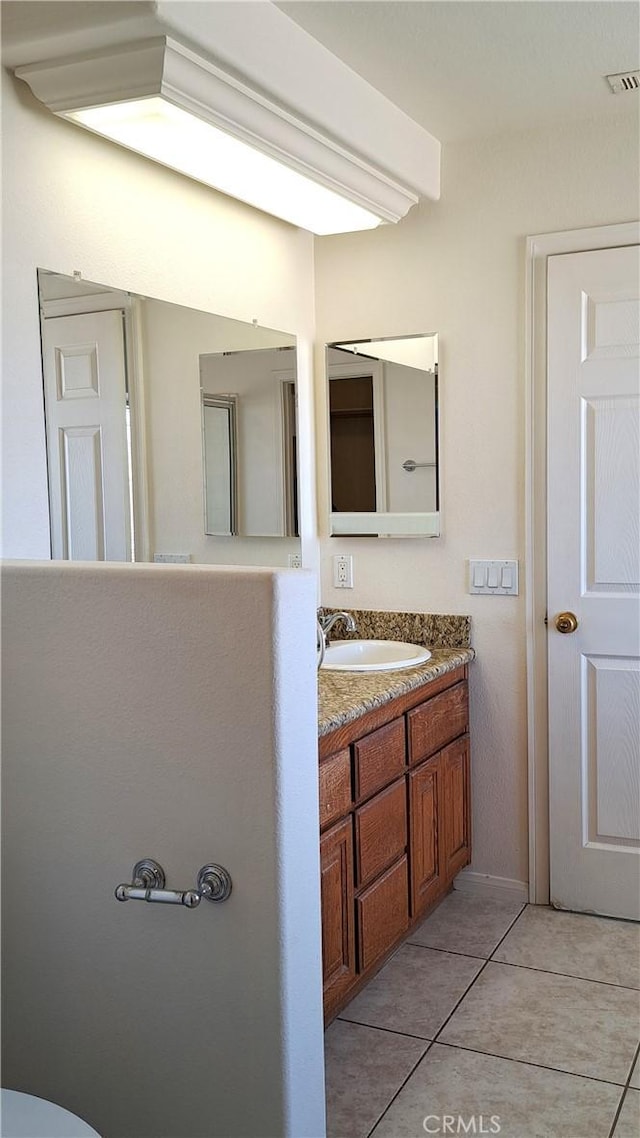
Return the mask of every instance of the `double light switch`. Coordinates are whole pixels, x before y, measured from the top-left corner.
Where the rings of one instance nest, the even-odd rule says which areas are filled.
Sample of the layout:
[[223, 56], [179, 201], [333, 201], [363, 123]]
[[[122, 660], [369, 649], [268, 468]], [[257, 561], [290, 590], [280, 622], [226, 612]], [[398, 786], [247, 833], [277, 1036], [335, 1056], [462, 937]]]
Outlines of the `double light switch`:
[[518, 595], [518, 560], [487, 561], [481, 560], [470, 560], [469, 565], [469, 594]]

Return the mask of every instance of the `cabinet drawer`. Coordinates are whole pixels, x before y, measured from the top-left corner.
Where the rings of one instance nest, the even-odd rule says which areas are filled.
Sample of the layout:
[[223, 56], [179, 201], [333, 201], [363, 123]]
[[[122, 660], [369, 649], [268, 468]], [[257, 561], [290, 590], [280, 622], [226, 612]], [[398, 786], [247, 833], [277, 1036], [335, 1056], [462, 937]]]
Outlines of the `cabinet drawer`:
[[319, 792], [320, 822], [321, 830], [350, 811], [351, 804], [351, 782], [350, 755], [348, 749], [337, 753], [322, 762], [319, 768]]
[[414, 764], [423, 760], [466, 731], [468, 724], [468, 690], [466, 680], [444, 691], [408, 713], [407, 718], [408, 728], [409, 762]]
[[405, 852], [407, 843], [406, 787], [404, 777], [355, 812], [356, 854], [356, 878], [358, 887], [365, 885]]
[[399, 718], [380, 728], [354, 744], [355, 770], [355, 785], [356, 801], [366, 798], [404, 772], [406, 764], [405, 727], [404, 718]]
[[361, 973], [389, 950], [408, 927], [408, 895], [407, 858], [403, 857], [356, 899], [356, 907], [358, 934], [358, 966]]

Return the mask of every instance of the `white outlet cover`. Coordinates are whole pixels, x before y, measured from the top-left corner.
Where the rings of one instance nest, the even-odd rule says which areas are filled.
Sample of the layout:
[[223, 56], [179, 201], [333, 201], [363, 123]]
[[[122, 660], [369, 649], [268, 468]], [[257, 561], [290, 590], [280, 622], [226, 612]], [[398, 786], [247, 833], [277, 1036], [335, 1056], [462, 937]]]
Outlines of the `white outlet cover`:
[[333, 584], [335, 588], [353, 588], [353, 559], [352, 555], [334, 555], [333, 560]]

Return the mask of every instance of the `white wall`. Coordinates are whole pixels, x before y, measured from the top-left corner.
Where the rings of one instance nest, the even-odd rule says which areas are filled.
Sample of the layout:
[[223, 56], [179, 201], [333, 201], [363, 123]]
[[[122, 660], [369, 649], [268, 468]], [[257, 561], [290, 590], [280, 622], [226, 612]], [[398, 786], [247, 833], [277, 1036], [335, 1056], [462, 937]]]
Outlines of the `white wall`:
[[[525, 647], [524, 599], [472, 597], [466, 593], [466, 559], [524, 556], [524, 271], [526, 234], [627, 221], [638, 216], [638, 119], [624, 115], [617, 124], [595, 122], [447, 147], [444, 151], [442, 201], [417, 206], [398, 227], [316, 241], [317, 342], [438, 331], [440, 370], [443, 537], [429, 540], [327, 539], [326, 406], [323, 382], [317, 388], [322, 585], [323, 603], [352, 607], [470, 613], [478, 660], [471, 666], [474, 820], [474, 871], [519, 880], [527, 878]], [[331, 582], [331, 554], [354, 553], [354, 592], [334, 591]], [[323, 375], [323, 359], [319, 348], [316, 373]]]
[[306, 466], [301, 507], [308, 560], [313, 558], [315, 515], [310, 474], [313, 463], [310, 408], [313, 317], [312, 237], [55, 118], [34, 99], [27, 87], [4, 71], [2, 81], [3, 155], [3, 447], [4, 481], [3, 555], [12, 557], [43, 558], [50, 556], [36, 268], [41, 267], [72, 275], [78, 269], [84, 278], [179, 304], [282, 330], [298, 335], [301, 448]]
[[[314, 576], [302, 572], [212, 567], [33, 563], [3, 568], [3, 1085], [50, 1099], [86, 1118], [104, 1138], [314, 1136], [324, 1135], [322, 986], [320, 935]], [[225, 904], [184, 907], [115, 901], [114, 890], [141, 857], [153, 857], [166, 869], [168, 888], [193, 889], [198, 868], [211, 860], [227, 867], [234, 889]]]
[[384, 364], [385, 452], [387, 476], [387, 510], [394, 512], [423, 512], [436, 510], [436, 467], [420, 468], [410, 473], [403, 469], [403, 463], [409, 458], [418, 463], [434, 463], [436, 454], [435, 374], [406, 365], [388, 362]]

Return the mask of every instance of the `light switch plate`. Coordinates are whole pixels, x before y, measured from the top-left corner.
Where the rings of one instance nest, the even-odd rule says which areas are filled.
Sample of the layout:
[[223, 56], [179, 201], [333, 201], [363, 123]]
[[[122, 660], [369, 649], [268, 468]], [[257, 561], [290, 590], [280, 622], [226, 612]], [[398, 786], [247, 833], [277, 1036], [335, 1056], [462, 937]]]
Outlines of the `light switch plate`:
[[468, 590], [470, 594], [497, 595], [518, 595], [518, 560], [469, 560]]

